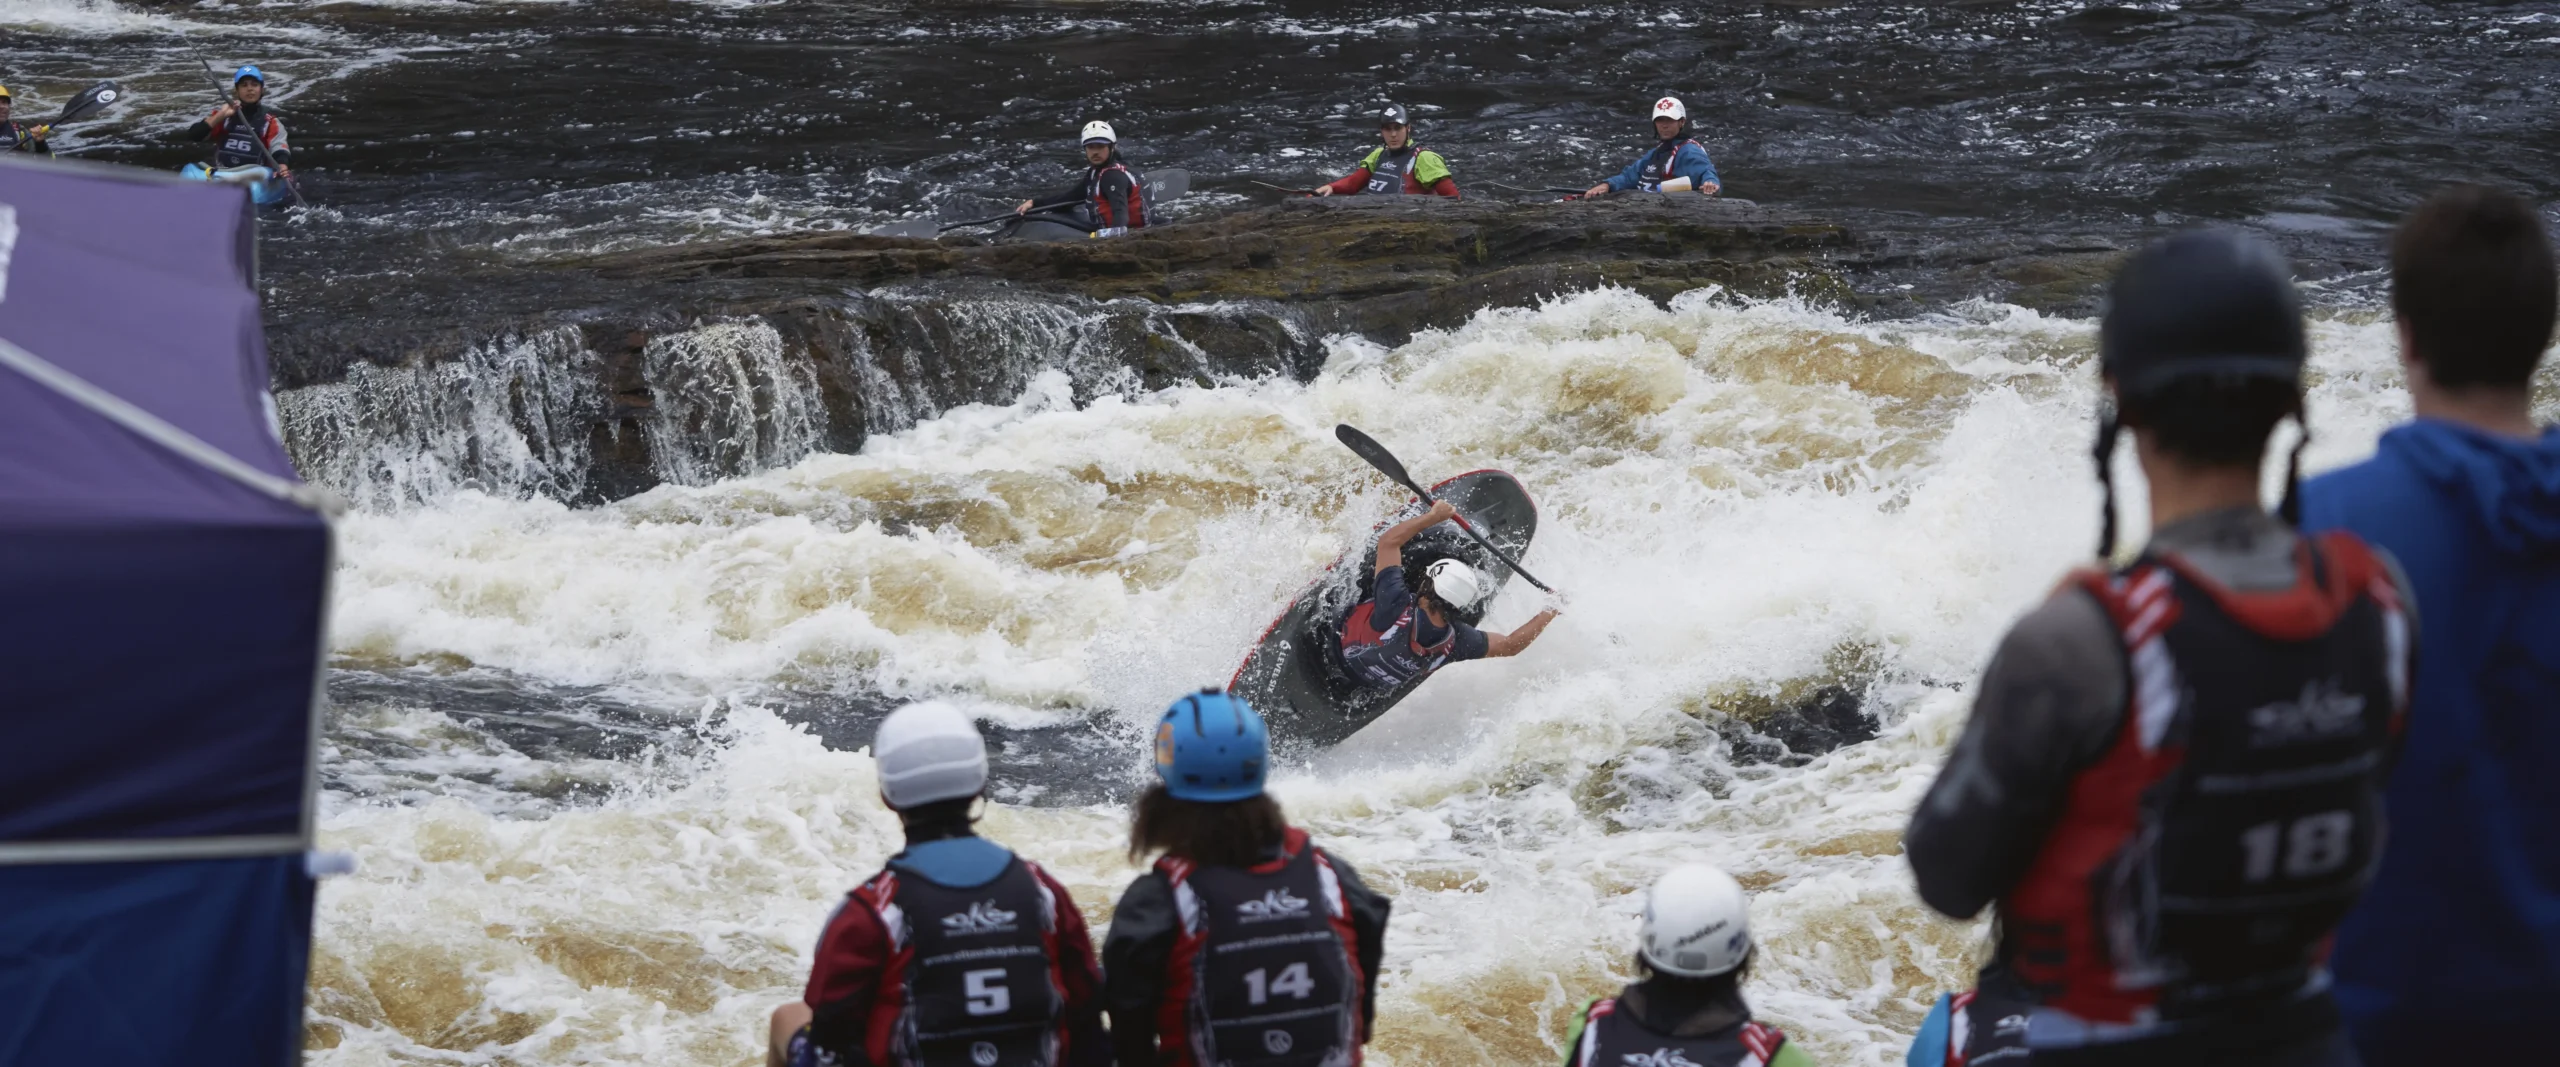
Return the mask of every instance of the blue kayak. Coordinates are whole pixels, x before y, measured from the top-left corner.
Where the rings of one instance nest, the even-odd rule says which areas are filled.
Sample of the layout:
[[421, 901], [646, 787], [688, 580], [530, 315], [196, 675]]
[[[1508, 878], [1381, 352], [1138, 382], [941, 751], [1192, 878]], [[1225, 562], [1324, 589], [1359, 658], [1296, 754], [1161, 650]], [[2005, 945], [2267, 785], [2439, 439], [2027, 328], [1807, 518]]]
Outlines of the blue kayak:
[[181, 176], [191, 180], [216, 181], [246, 186], [254, 202], [262, 206], [285, 201], [292, 194], [286, 183], [275, 179], [273, 171], [264, 166], [254, 165], [214, 170], [201, 163], [191, 163], [180, 170]]

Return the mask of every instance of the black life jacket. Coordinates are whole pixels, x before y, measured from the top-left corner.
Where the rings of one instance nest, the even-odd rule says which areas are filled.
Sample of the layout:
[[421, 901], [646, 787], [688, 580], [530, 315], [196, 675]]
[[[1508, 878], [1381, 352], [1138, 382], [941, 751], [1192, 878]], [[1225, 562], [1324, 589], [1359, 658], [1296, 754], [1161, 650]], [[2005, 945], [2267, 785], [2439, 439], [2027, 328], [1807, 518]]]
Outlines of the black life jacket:
[[1459, 632], [1454, 618], [1440, 641], [1426, 647], [1419, 642], [1419, 626], [1425, 622], [1417, 596], [1401, 613], [1381, 628], [1374, 616], [1375, 599], [1361, 602], [1346, 617], [1341, 631], [1340, 652], [1346, 671], [1366, 686], [1385, 688], [1400, 685], [1415, 677], [1431, 673], [1447, 663]]
[[1681, 149], [1699, 143], [1691, 138], [1683, 138], [1675, 141], [1663, 141], [1647, 156], [1639, 173], [1638, 190], [1645, 192], [1659, 192], [1663, 183], [1676, 177], [1673, 168]]
[[[1128, 227], [1133, 229], [1146, 227], [1143, 184], [1136, 175], [1115, 158], [1103, 166], [1089, 167], [1086, 194], [1100, 228]], [[1104, 175], [1115, 171], [1128, 179], [1128, 220], [1115, 218], [1110, 201], [1103, 188]]]
[[262, 146], [271, 151], [283, 135], [282, 124], [267, 109], [259, 107], [254, 122], [244, 116], [245, 108], [229, 116], [217, 131], [215, 165], [217, 169], [265, 165], [267, 153]]
[[1155, 866], [1170, 884], [1182, 923], [1168, 963], [1168, 1002], [1159, 1019], [1164, 1042], [1182, 1042], [1172, 1067], [1356, 1067], [1361, 1062], [1363, 978], [1347, 904], [1328, 858], [1294, 827], [1287, 832], [1282, 857], [1254, 868], [1200, 866], [1169, 856]]
[[879, 985], [879, 997], [895, 1000], [897, 1021], [886, 1051], [898, 1067], [1057, 1067], [1064, 1040], [1065, 995], [1056, 942], [1056, 900], [1024, 861], [1016, 857], [991, 884], [965, 889], [942, 886], [914, 872], [892, 868], [881, 877], [891, 882], [874, 906], [898, 951]]
[[1370, 167], [1371, 174], [1362, 192], [1368, 194], [1401, 195], [1406, 193], [1406, 179], [1417, 162], [1420, 151], [1419, 146], [1409, 143], [1401, 150], [1380, 149]]
[[1617, 998], [1601, 998], [1587, 1007], [1581, 1037], [1570, 1054], [1569, 1067], [1764, 1067], [1787, 1041], [1784, 1032], [1747, 1020], [1719, 1032], [1691, 1037], [1677, 1037], [1654, 1032], [1620, 1007]]
[[2372, 876], [2382, 831], [2381, 793], [2387, 756], [2403, 719], [2412, 651], [2407, 620], [2384, 565], [2353, 535], [2333, 533], [2302, 543], [2296, 586], [2279, 593], [2240, 593], [2192, 572], [2173, 557], [2146, 556], [2118, 575], [2084, 574], [2082, 584], [2104, 605], [2127, 652], [2129, 687], [2124, 724], [2107, 754], [2075, 776], [2064, 808], [2025, 877], [2002, 902], [2006, 964], [2041, 1003], [2094, 1023], [2226, 1018], [2302, 997], [2327, 950], [2328, 938]]
[[29, 135], [28, 127], [13, 121], [6, 124], [4, 132], [10, 139], [9, 151], [46, 155], [52, 154], [47, 142], [35, 138]]

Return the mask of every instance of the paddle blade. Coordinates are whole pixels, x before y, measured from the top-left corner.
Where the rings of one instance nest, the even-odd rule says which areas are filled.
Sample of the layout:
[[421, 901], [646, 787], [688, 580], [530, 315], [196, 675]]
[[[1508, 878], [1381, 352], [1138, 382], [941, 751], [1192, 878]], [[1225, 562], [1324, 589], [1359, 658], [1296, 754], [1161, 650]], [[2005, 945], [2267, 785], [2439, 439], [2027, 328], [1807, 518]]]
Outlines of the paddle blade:
[[913, 238], [934, 239], [941, 230], [930, 220], [920, 219], [906, 220], [877, 227], [869, 231], [872, 235]]
[[1146, 179], [1149, 187], [1148, 196], [1151, 201], [1164, 201], [1177, 198], [1187, 193], [1191, 183], [1191, 175], [1186, 169], [1166, 168], [1149, 172]]
[[63, 125], [87, 118], [122, 98], [122, 90], [113, 80], [97, 84], [68, 101], [59, 118], [54, 121], [53, 125]]
[[1395, 481], [1427, 499], [1429, 494], [1416, 484], [1399, 460], [1382, 445], [1370, 436], [1347, 424], [1337, 424], [1336, 437], [1359, 456]]

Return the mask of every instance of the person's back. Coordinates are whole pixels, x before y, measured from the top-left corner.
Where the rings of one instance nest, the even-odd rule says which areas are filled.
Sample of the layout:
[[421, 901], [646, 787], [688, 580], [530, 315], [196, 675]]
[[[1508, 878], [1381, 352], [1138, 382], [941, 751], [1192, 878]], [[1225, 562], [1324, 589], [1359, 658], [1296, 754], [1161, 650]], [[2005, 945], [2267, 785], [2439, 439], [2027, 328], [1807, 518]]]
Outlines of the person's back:
[[875, 746], [885, 801], [901, 815], [909, 844], [853, 892], [826, 922], [804, 997], [773, 1013], [767, 1063], [776, 1067], [1100, 1067], [1109, 1060], [1100, 1018], [1100, 977], [1085, 924], [1064, 887], [1040, 867], [973, 833], [971, 812], [987, 781], [983, 742], [970, 720], [945, 704], [919, 704], [900, 709], [883, 722]]
[[2402, 565], [2426, 620], [2402, 762], [2387, 793], [2391, 835], [2374, 886], [2340, 929], [2333, 963], [2340, 1003], [2368, 1065], [2436, 1063], [2548, 1048], [2553, 1005], [2560, 1002], [2560, 432], [2533, 426], [2527, 386], [2553, 329], [2555, 270], [2541, 221], [2527, 204], [2486, 190], [2457, 186], [2414, 212], [2394, 241], [2393, 293], [2418, 421], [2387, 432], [2371, 460], [2310, 480], [2303, 489], [2305, 529], [2347, 529], [2391, 551]]
[[1746, 894], [1728, 874], [1701, 863], [1674, 868], [1649, 888], [1637, 956], [1642, 979], [1623, 988], [1616, 996], [1596, 999], [1587, 1006], [1568, 1041], [1564, 1067], [1808, 1067], [1812, 1061], [1779, 1030], [1756, 1022], [1740, 991], [1755, 947], [1749, 934]]

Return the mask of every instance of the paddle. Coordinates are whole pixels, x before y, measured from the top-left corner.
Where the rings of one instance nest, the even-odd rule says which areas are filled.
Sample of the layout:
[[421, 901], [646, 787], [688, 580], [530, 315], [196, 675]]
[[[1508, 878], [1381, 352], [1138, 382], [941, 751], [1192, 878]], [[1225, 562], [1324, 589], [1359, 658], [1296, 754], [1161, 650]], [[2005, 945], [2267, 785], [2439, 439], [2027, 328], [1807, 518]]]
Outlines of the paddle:
[[[225, 106], [233, 104], [231, 89], [223, 85], [221, 77], [208, 61], [200, 56], [199, 60]], [[251, 139], [258, 147], [261, 158], [270, 170], [280, 172], [284, 169], [274, 158], [263, 137], [263, 131], [252, 131]], [[307, 203], [299, 192], [298, 185], [289, 175], [278, 173], [278, 179], [284, 182], [289, 194], [297, 205]]]
[[79, 94], [66, 103], [59, 117], [50, 125], [59, 126], [82, 120], [121, 98], [121, 89], [114, 81], [104, 81]]
[[1288, 187], [1256, 180], [1248, 180], [1253, 184], [1264, 188], [1300, 196], [1311, 196], [1315, 195], [1310, 189]]
[[1522, 193], [1539, 194], [1583, 194], [1586, 189], [1559, 187], [1529, 188], [1494, 182], [1484, 182], [1489, 187]]
[[1177, 198], [1187, 193], [1191, 183], [1191, 174], [1186, 170], [1175, 168], [1166, 168], [1146, 173], [1146, 181], [1154, 187], [1148, 190], [1148, 197], [1154, 201], [1163, 201]]
[[938, 228], [930, 219], [914, 219], [897, 222], [874, 228], [869, 233], [873, 235], [899, 237], [930, 239], [938, 236]]
[[[1403, 465], [1376, 440], [1347, 424], [1337, 424], [1336, 437], [1367, 462], [1415, 494], [1426, 505], [1437, 503], [1433, 497], [1409, 475]], [[1461, 529], [1520, 577], [1544, 592], [1553, 593], [1553, 589], [1530, 574], [1512, 557], [1486, 539], [1461, 517], [1458, 522]]]
[[1080, 199], [1034, 206], [1026, 210], [975, 220], [943, 224], [937, 227], [936, 232], [945, 232], [954, 229], [1012, 221], [1018, 218], [1066, 207], [1070, 207], [1082, 202]]

